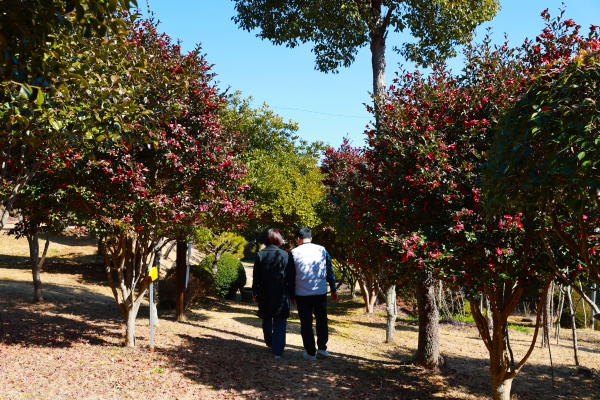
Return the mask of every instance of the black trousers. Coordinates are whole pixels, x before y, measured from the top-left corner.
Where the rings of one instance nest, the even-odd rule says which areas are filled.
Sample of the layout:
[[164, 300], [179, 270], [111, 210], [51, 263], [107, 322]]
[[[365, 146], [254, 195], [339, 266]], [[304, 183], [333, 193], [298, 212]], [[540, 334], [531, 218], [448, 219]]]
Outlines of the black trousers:
[[321, 294], [323, 295], [299, 296], [296, 297], [298, 313], [301, 325], [301, 335], [304, 347], [307, 353], [313, 357], [316, 353], [317, 349], [315, 346], [315, 341], [312, 324], [314, 315], [316, 322], [317, 345], [319, 350], [327, 350], [328, 334], [327, 303], [327, 294]]

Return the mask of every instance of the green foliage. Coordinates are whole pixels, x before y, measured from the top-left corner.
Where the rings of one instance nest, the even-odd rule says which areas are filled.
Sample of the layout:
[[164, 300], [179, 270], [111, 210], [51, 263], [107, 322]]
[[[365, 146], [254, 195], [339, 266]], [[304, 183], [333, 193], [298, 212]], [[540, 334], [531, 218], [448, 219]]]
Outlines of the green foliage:
[[[101, 38], [89, 38], [73, 34], [62, 39], [60, 48], [53, 49], [54, 57], [58, 57], [68, 68], [53, 85], [36, 88], [3, 84], [0, 88], [0, 146], [3, 150], [0, 166], [0, 201], [10, 210], [15, 194], [42, 168], [46, 168], [67, 150], [74, 149], [80, 154], [83, 147], [92, 147], [97, 143], [109, 141], [114, 144], [125, 140], [131, 143], [145, 142], [146, 131], [157, 125], [147, 118], [149, 110], [154, 108], [156, 102], [131, 101], [135, 98], [151, 98], [143, 85], [133, 85], [129, 83], [142, 81], [146, 75], [145, 69], [152, 55], [149, 49], [127, 41], [122, 36], [114, 35]], [[134, 121], [143, 121], [144, 129], [133, 134]], [[135, 20], [133, 16], [119, 21], [130, 28]]]
[[[240, 260], [233, 255], [228, 253], [224, 253], [219, 260], [217, 266], [217, 273], [214, 277], [214, 287], [216, 295], [227, 299], [234, 299], [236, 292], [246, 284], [246, 275], [245, 270]], [[214, 255], [207, 255], [196, 269], [202, 269], [210, 273]]]
[[317, 208], [324, 198], [321, 180], [322, 176], [318, 167], [320, 154], [324, 147], [321, 142], [309, 143], [299, 139], [295, 134], [298, 128], [296, 123], [290, 121], [286, 123], [266, 105], [256, 108], [250, 106], [251, 98], [243, 99], [238, 91], [229, 101], [229, 106], [222, 116], [224, 126], [228, 129], [239, 132], [247, 141], [247, 150], [241, 157], [248, 171], [243, 183], [249, 185], [245, 192], [246, 198], [254, 202], [253, 214], [248, 226], [249, 232], [254, 233], [268, 227], [276, 227], [286, 236], [290, 237], [296, 226], [317, 226], [320, 222]]
[[522, 205], [535, 208], [550, 198], [563, 204], [578, 214], [583, 212], [586, 204], [594, 201], [600, 181], [597, 171], [600, 161], [600, 144], [598, 123], [600, 94], [600, 60], [596, 54], [582, 54], [568, 64], [561, 66], [553, 65], [536, 78], [503, 119], [498, 135], [490, 151], [490, 161], [486, 173], [486, 188], [490, 195], [490, 206], [497, 210], [508, 205]]
[[531, 329], [527, 327], [521, 325], [509, 323], [508, 326], [508, 328], [513, 330], [525, 333], [530, 333]]
[[372, 0], [368, 1], [332, 0], [295, 1], [234, 0], [237, 13], [233, 20], [246, 31], [260, 30], [256, 35], [277, 45], [285, 45], [292, 48], [302, 43], [314, 43], [313, 52], [316, 58], [316, 69], [325, 72], [336, 72], [341, 67], [347, 67], [352, 64], [359, 49], [369, 44], [373, 36], [379, 35], [383, 37], [388, 28], [397, 31], [408, 31], [416, 40], [412, 43], [406, 43], [397, 50], [410, 60], [425, 64], [455, 55], [454, 46], [470, 42], [474, 28], [484, 21], [492, 19], [499, 9], [499, 2], [495, 0], [474, 1], [470, 0], [460, 0], [449, 2], [442, 2], [435, 0], [420, 1], [400, 0]]
[[593, 25], [587, 38], [579, 34], [580, 27], [571, 20], [562, 20], [562, 13], [555, 21], [551, 21], [548, 12], [541, 14], [548, 22], [543, 34], [525, 45], [525, 58], [531, 65], [532, 78], [528, 86], [500, 121], [496, 137], [488, 153], [488, 163], [483, 173], [488, 215], [517, 208], [531, 213], [542, 212], [560, 240], [587, 268], [587, 274], [591, 280], [600, 283], [600, 265], [595, 258], [600, 228], [600, 179], [598, 172], [600, 153], [599, 103], [600, 99], [600, 35]]
[[[114, 18], [115, 11], [128, 9], [133, 5], [137, 5], [136, 0], [48, 0], [44, 1], [34, 0], [2, 0], [0, 17], [0, 63], [3, 83], [11, 81], [29, 85], [46, 86], [60, 79], [70, 65], [69, 61], [60, 57], [63, 43], [74, 35], [106, 37], [107, 32], [116, 33], [123, 32], [125, 24], [118, 18]], [[30, 91], [31, 86], [22, 86], [26, 91]]]
[[245, 238], [232, 232], [224, 232], [217, 236], [210, 229], [204, 228], [197, 228], [194, 233], [194, 241], [199, 248], [203, 248], [210, 253], [220, 252], [226, 252], [231, 254], [240, 259], [244, 257], [244, 249], [247, 244], [247, 242]]

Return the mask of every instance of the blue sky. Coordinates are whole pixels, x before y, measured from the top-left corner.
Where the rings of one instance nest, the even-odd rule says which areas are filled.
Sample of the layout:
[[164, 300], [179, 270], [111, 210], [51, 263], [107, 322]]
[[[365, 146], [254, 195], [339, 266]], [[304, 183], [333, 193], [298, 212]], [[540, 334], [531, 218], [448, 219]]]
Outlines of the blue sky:
[[[347, 135], [356, 147], [364, 144], [364, 128], [371, 120], [370, 114], [366, 112], [364, 104], [370, 103], [369, 92], [373, 89], [369, 47], [362, 48], [353, 65], [334, 74], [325, 74], [314, 70], [314, 57], [311, 51], [312, 45], [308, 43], [292, 49], [262, 41], [252, 33], [239, 29], [231, 19], [235, 14], [233, 0], [149, 0], [151, 8], [161, 23], [159, 29], [182, 42], [183, 50], [190, 50], [199, 42], [208, 60], [213, 66], [220, 89], [240, 90], [244, 97], [252, 96], [257, 107], [264, 102], [286, 120], [299, 122], [299, 136], [308, 141], [321, 141], [337, 147]], [[566, 6], [565, 18], [571, 18], [584, 27], [585, 33], [590, 24], [600, 25], [600, 0], [501, 0], [502, 9], [494, 20], [484, 23], [478, 30], [480, 39], [486, 27], [492, 27], [495, 41], [502, 42], [504, 33], [508, 33], [510, 42], [514, 46], [520, 45], [526, 37], [533, 38], [543, 30], [543, 22], [539, 14], [547, 7], [552, 16], [556, 16], [563, 1]], [[388, 86], [401, 63], [407, 69], [415, 69], [413, 65], [392, 51], [393, 46], [410, 40], [410, 36], [391, 32], [387, 42], [387, 76]], [[461, 69], [460, 59], [450, 61], [453, 70]]]

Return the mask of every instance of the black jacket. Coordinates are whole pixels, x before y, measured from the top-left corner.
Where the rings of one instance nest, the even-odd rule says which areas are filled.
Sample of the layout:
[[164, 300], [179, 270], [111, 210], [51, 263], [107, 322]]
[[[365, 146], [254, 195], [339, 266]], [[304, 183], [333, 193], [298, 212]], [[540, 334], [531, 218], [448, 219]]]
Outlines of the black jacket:
[[257, 253], [253, 271], [253, 281], [252, 288], [254, 296], [258, 298], [258, 316], [262, 318], [289, 318], [290, 298], [294, 298], [295, 274], [294, 262], [290, 260], [289, 254], [275, 245], [271, 245]]

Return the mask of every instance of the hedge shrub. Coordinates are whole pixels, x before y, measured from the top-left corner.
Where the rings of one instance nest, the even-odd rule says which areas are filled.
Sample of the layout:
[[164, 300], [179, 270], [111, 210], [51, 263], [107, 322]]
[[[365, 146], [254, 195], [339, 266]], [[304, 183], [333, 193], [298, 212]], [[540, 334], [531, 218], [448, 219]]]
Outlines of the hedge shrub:
[[[217, 266], [217, 273], [214, 279], [214, 288], [216, 296], [228, 299], [234, 299], [237, 291], [246, 284], [246, 275], [245, 270], [240, 260], [233, 255], [228, 253], [224, 253], [219, 260]], [[215, 255], [209, 255], [203, 259], [199, 266], [195, 267], [196, 268], [203, 269], [209, 272]]]
[[[189, 307], [197, 302], [201, 298], [214, 295], [214, 280], [212, 274], [208, 271], [203, 269], [196, 265], [190, 266], [190, 274], [187, 287], [184, 294], [184, 309], [189, 309]], [[175, 308], [176, 278], [176, 267], [169, 269], [164, 280], [159, 281], [159, 297], [158, 295], [159, 306], [167, 308]]]

